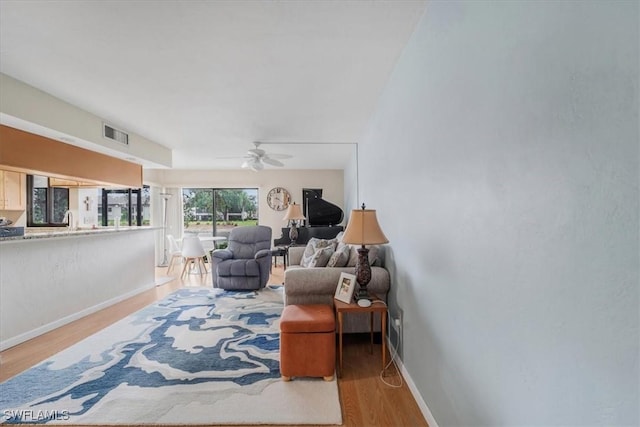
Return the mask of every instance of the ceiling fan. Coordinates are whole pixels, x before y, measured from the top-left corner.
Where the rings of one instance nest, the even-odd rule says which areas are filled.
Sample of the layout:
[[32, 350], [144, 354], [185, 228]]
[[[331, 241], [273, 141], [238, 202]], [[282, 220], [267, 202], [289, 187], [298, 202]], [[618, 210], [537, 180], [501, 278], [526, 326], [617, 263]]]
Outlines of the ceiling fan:
[[292, 156], [284, 154], [268, 153], [259, 147], [261, 143], [259, 142], [254, 142], [255, 148], [248, 150], [246, 155], [242, 158], [245, 159], [241, 166], [244, 169], [250, 169], [254, 171], [259, 171], [264, 169], [264, 165], [266, 164], [277, 167], [282, 167], [285, 165], [279, 160], [290, 159]]

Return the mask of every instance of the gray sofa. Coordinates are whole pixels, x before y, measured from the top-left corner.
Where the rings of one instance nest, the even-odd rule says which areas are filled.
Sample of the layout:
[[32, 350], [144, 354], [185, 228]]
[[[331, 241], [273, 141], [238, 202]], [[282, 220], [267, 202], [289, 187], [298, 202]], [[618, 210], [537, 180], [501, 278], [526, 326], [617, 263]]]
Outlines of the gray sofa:
[[[289, 248], [289, 265], [286, 269], [284, 276], [284, 284], [285, 292], [284, 299], [285, 305], [296, 304], [328, 304], [333, 306], [334, 297], [340, 276], [342, 272], [354, 274], [355, 266], [341, 267], [311, 267], [307, 268], [300, 265], [305, 248], [304, 246]], [[386, 301], [390, 283], [389, 271], [378, 265], [382, 262], [378, 259], [372, 267], [372, 278], [367, 287], [368, 291], [377, 295]], [[344, 321], [344, 332], [369, 332], [369, 315], [365, 314], [347, 314]], [[374, 322], [375, 330], [380, 330], [379, 319]], [[381, 250], [379, 258], [382, 256]]]

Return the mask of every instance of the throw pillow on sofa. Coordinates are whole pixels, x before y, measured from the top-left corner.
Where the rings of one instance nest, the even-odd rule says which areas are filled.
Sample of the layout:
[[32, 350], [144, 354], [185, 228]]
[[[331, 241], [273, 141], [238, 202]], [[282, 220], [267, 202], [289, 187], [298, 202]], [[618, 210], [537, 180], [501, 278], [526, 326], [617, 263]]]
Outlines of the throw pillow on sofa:
[[[313, 258], [318, 252], [318, 251], [326, 248], [330, 248], [332, 250], [328, 254], [327, 258], [322, 266], [325, 266], [329, 259], [333, 253], [337, 242], [335, 239], [327, 240], [325, 239], [311, 238], [307, 244], [303, 255], [300, 265], [304, 267], [311, 267], [311, 263]], [[315, 262], [320, 261], [322, 264], [323, 259], [327, 252], [322, 254], [318, 254], [318, 258]]]
[[318, 249], [311, 258], [306, 266], [310, 268], [313, 267], [325, 267], [327, 264], [330, 258], [334, 252], [333, 246], [329, 246], [329, 247]]
[[339, 243], [337, 248], [328, 261], [326, 267], [346, 267], [350, 257], [351, 249], [349, 245], [341, 243]]
[[319, 249], [331, 246], [335, 249], [337, 243], [337, 239], [321, 239], [313, 237], [308, 241], [304, 252], [303, 257], [307, 257], [311, 256]]

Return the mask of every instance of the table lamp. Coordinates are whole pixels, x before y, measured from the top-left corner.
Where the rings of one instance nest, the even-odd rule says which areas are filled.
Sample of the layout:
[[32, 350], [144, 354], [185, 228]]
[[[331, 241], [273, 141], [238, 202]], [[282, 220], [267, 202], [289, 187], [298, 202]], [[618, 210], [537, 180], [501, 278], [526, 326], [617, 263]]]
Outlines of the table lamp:
[[371, 300], [367, 291], [367, 286], [371, 279], [371, 269], [368, 257], [369, 249], [364, 245], [374, 245], [388, 243], [388, 240], [382, 231], [378, 223], [375, 210], [366, 209], [364, 202], [361, 209], [356, 209], [352, 210], [347, 227], [342, 238], [343, 243], [362, 245], [358, 250], [359, 256], [355, 268], [356, 279], [359, 285], [359, 290], [355, 300]]
[[301, 205], [298, 205], [294, 202], [288, 206], [287, 211], [283, 219], [291, 222], [290, 228], [289, 235], [291, 241], [291, 245], [295, 245], [295, 241], [298, 239], [297, 221], [306, 219], [301, 210]]

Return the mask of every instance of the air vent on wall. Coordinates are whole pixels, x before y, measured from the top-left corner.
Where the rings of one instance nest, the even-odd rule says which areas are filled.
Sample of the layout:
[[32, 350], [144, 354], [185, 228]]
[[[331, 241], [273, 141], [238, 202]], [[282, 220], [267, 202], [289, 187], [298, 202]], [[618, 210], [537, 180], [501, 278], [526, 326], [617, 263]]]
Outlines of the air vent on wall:
[[128, 134], [109, 125], [103, 122], [103, 133], [104, 137], [125, 145], [128, 145]]

